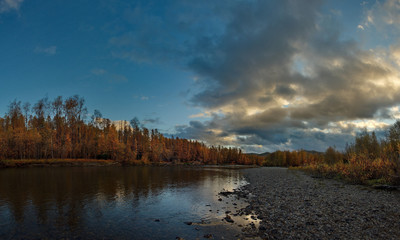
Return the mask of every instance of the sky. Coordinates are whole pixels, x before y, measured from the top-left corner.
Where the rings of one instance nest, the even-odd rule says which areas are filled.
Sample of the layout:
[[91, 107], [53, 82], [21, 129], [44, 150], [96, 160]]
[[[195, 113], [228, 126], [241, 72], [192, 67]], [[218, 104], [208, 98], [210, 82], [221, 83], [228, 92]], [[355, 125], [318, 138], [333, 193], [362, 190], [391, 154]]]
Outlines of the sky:
[[110, 0], [86, 1], [0, 0], [0, 115], [6, 114], [8, 105], [14, 100], [34, 103], [45, 96], [52, 99], [58, 96], [68, 97], [77, 94], [85, 98], [89, 113], [97, 109], [107, 118], [114, 120], [129, 120], [136, 117], [148, 128], [156, 128], [167, 135], [199, 140], [208, 144], [240, 147], [246, 152], [259, 152], [301, 149], [323, 151], [330, 145], [340, 150], [361, 130], [375, 131], [378, 136], [384, 136], [386, 129], [400, 117], [400, 0], [373, 0], [369, 1], [349, 0], [180, 0], [160, 1], [150, 0], [140, 1]]

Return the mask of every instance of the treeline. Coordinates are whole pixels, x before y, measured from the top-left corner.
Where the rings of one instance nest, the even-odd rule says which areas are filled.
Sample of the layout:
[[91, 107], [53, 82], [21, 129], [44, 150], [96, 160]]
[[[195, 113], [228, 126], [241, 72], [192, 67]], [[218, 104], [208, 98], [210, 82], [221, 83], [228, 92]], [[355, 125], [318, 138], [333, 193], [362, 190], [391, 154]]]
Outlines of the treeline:
[[264, 166], [271, 166], [290, 167], [294, 167], [306, 165], [316, 164], [324, 162], [326, 156], [322, 153], [314, 152], [310, 152], [303, 150], [299, 150], [295, 151], [276, 151], [267, 155], [263, 163]]
[[264, 165], [271, 166], [299, 167], [306, 169], [325, 175], [332, 177], [340, 177], [353, 182], [370, 184], [383, 183], [400, 184], [400, 121], [396, 121], [387, 131], [384, 138], [378, 139], [374, 131], [370, 133], [365, 130], [355, 136], [354, 141], [348, 144], [343, 152], [338, 151], [333, 147], [329, 147], [324, 153], [312, 152], [308, 152], [303, 150], [297, 151], [277, 151], [268, 155], [265, 160]]
[[85, 100], [81, 97], [77, 95], [64, 99], [60, 96], [52, 100], [45, 98], [41, 99], [33, 105], [14, 100], [9, 106], [8, 111], [2, 119], [0, 116], [0, 159], [103, 159], [129, 163], [196, 162], [204, 164], [262, 164], [263, 158], [254, 156], [248, 156], [239, 149], [216, 146], [209, 147], [201, 142], [178, 138], [169, 138], [160, 133], [155, 129], [148, 129], [142, 126], [136, 118], [132, 119], [129, 124], [123, 124], [117, 126], [107, 119], [97, 110], [87, 120], [88, 112], [85, 106]]

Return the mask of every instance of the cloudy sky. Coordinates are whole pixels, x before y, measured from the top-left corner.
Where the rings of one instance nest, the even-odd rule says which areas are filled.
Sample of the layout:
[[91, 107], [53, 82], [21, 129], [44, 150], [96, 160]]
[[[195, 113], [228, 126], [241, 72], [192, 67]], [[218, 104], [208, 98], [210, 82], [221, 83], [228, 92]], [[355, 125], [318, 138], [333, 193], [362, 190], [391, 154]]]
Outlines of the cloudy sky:
[[33, 102], [45, 96], [52, 98], [61, 95], [65, 97], [78, 94], [84, 97], [90, 112], [97, 108], [111, 120], [129, 120], [136, 116], [149, 128], [157, 128], [166, 134], [204, 141], [216, 145], [238, 146], [248, 152], [262, 152], [280, 149], [303, 149], [324, 151], [329, 145], [342, 149], [361, 129], [373, 130], [380, 134], [400, 116], [400, 0], [372, 0], [368, 1], [348, 0], [209, 0], [133, 1], [115, 0], [84, 1], [0, 0], [0, 114], [7, 112], [7, 105], [14, 99]]

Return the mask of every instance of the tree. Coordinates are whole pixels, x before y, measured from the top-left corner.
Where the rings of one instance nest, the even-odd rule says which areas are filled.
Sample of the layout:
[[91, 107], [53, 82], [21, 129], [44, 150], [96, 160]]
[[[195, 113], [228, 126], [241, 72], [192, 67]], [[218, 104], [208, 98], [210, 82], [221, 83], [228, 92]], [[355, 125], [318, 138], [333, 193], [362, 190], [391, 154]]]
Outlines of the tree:
[[21, 107], [21, 102], [16, 100], [10, 103], [8, 111], [3, 118], [0, 118], [0, 159], [55, 158], [87, 158], [110, 159], [119, 161], [168, 162], [174, 161], [187, 162], [196, 162], [216, 164], [242, 163], [249, 164], [262, 164], [265, 158], [257, 156], [249, 156], [242, 154], [241, 149], [209, 146], [196, 141], [175, 137], [168, 138], [159, 133], [157, 129], [148, 129], [142, 126], [136, 117], [131, 120], [131, 127], [125, 125], [117, 129], [112, 125], [110, 120], [103, 117], [99, 110], [95, 110], [90, 122], [86, 122], [85, 117], [87, 113], [84, 99], [76, 95], [65, 99], [59, 96], [51, 101], [46, 97], [41, 99], [31, 107], [30, 103], [24, 103]]
[[397, 120], [393, 126], [391, 127], [390, 128], [387, 134], [387, 142], [390, 144], [391, 150], [397, 157], [399, 157], [400, 151], [400, 144], [399, 146], [400, 140], [400, 120]]
[[325, 162], [330, 165], [332, 165], [341, 161], [341, 154], [336, 149], [332, 147], [328, 147], [328, 148], [325, 153]]

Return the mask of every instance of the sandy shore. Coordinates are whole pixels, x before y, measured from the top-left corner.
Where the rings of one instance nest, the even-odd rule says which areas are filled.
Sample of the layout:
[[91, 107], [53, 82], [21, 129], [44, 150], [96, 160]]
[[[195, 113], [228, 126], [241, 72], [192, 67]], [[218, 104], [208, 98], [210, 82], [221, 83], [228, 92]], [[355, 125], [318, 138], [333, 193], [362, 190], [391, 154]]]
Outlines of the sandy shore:
[[348, 184], [334, 180], [313, 178], [300, 171], [281, 168], [253, 168], [243, 170], [245, 177], [250, 184], [243, 187], [237, 194], [249, 202], [249, 206], [241, 211], [247, 212], [251, 211], [255, 213], [261, 221], [258, 228], [247, 228], [246, 233], [266, 239], [400, 239], [400, 191], [392, 191], [376, 190], [368, 187]]

